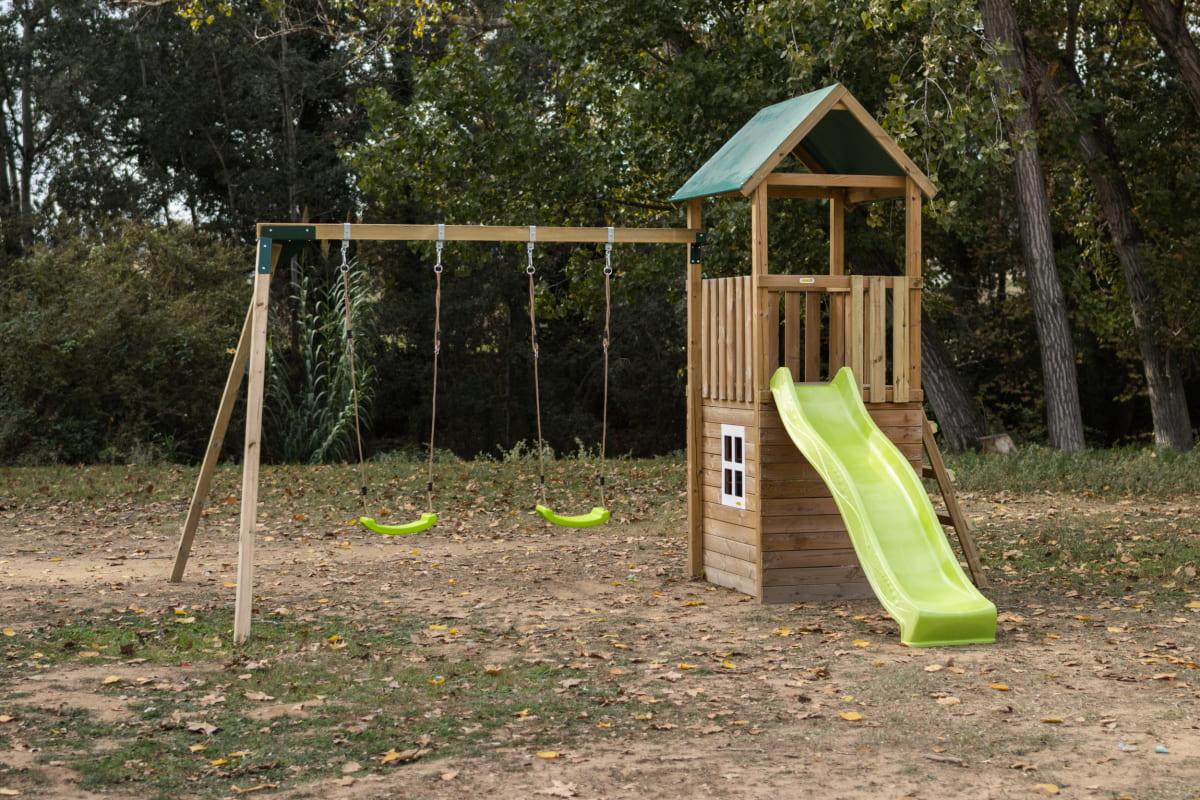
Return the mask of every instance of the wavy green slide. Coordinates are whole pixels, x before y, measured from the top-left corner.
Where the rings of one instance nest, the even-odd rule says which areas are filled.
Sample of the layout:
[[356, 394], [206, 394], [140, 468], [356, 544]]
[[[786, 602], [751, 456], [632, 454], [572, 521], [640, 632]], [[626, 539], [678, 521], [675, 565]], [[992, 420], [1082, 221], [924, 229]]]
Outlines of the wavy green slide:
[[883, 606], [900, 626], [902, 643], [919, 647], [991, 643], [995, 640], [996, 608], [969, 582], [949, 544], [920, 478], [900, 451], [875, 424], [866, 409], [852, 372], [843, 367], [829, 384], [795, 384], [787, 367], [778, 369], [769, 383], [776, 407], [790, 438], [825, 481], [836, 503], [869, 582]]

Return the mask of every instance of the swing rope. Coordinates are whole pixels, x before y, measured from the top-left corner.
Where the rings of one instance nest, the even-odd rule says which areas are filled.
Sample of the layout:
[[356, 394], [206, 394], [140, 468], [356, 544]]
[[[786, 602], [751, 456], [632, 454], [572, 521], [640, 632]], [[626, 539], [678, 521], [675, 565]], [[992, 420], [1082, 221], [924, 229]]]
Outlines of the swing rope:
[[606, 507], [606, 446], [608, 423], [609, 352], [611, 329], [611, 299], [612, 255], [614, 228], [608, 227], [608, 240], [605, 245], [605, 264], [603, 272], [604, 278], [605, 309], [604, 328], [602, 341], [603, 359], [603, 383], [602, 428], [598, 482], [601, 507]]
[[554, 525], [577, 528], [592, 527], [602, 524], [610, 518], [610, 513], [605, 506], [605, 460], [607, 432], [609, 345], [611, 330], [611, 255], [615, 234], [615, 229], [609, 226], [605, 250], [605, 317], [602, 341], [603, 359], [603, 397], [602, 430], [598, 476], [600, 503], [585, 514], [574, 516], [559, 515], [546, 505], [546, 495], [544, 453], [545, 446], [543, 436], [540, 399], [539, 361], [540, 356], [537, 337], [535, 277], [536, 270], [533, 261], [533, 254], [536, 241], [536, 226], [530, 226], [528, 243], [526, 247], [531, 349], [533, 358], [533, 375], [537, 432], [538, 464], [538, 493], [541, 501], [536, 505], [536, 512]]
[[436, 260], [433, 270], [435, 277], [435, 305], [432, 370], [431, 415], [427, 460], [427, 482], [426, 491], [428, 512], [433, 514], [434, 472], [434, 453], [436, 429], [439, 357], [441, 345], [440, 315], [442, 291], [442, 256], [444, 244], [444, 224], [438, 224], [438, 240], [436, 244]]
[[341, 262], [339, 269], [343, 285], [344, 311], [345, 321], [344, 326], [351, 381], [351, 388], [358, 461], [357, 469], [360, 485], [360, 500], [364, 517], [368, 512], [368, 482], [365, 472], [365, 464], [363, 443], [361, 433], [360, 413], [356, 367], [355, 341], [353, 329], [353, 321], [348, 255], [351, 223], [344, 223], [341, 247]]
[[539, 485], [538, 489], [541, 505], [546, 505], [546, 496], [544, 458], [544, 446], [540, 400], [539, 359], [539, 348], [537, 338], [535, 287], [535, 275], [536, 271], [533, 260], [533, 256], [536, 239], [536, 226], [530, 226], [527, 247], [527, 260], [526, 271], [528, 282], [528, 294], [530, 325], [530, 336], [532, 356], [537, 434], [538, 475]]

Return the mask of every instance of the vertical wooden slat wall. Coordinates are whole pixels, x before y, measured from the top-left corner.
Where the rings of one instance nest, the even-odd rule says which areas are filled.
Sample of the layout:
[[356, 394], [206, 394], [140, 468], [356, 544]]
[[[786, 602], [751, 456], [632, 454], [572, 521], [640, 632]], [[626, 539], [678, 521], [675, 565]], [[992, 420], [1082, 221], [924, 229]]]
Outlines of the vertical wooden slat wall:
[[741, 379], [746, 389], [748, 399], [753, 399], [753, 319], [753, 285], [751, 276], [744, 276], [738, 280], [743, 281], [743, 310], [744, 344], [743, 371]]
[[869, 401], [873, 403], [885, 402], [886, 396], [886, 291], [884, 278], [872, 277], [868, 279], [869, 289], [869, 321], [867, 366], [870, 386]]

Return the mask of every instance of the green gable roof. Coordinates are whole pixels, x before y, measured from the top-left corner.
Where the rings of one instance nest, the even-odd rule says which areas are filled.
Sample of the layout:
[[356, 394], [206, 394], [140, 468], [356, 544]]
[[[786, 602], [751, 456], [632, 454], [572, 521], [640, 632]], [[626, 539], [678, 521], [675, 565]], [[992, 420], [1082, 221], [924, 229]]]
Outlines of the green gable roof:
[[[878, 137], [885, 135], [871, 119], [872, 131], [850, 111], [831, 108], [840, 98], [849, 98], [849, 94], [839, 83], [761, 109], [700, 168], [671, 198], [672, 202], [741, 191], [762, 167], [770, 163], [771, 168], [800, 143], [824, 171], [837, 174], [902, 175], [915, 172], [923, 183], [928, 181], [910, 161], [902, 165], [881, 145]], [[793, 137], [801, 127], [808, 129], [798, 143]]]

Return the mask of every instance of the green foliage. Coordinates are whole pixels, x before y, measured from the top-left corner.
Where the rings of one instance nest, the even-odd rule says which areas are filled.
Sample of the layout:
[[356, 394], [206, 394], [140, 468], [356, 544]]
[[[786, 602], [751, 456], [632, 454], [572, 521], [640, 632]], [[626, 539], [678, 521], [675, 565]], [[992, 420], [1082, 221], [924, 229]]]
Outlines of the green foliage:
[[0, 460], [33, 462], [128, 461], [197, 457], [202, 451], [228, 365], [227, 349], [236, 342], [245, 304], [244, 253], [216, 238], [185, 227], [148, 227], [130, 223], [116, 223], [78, 233], [64, 232], [8, 268], [0, 292]]
[[[291, 330], [286, 333], [277, 329], [271, 340], [264, 442], [269, 457], [291, 463], [318, 463], [356, 458], [356, 425], [362, 424], [365, 432], [375, 373], [364, 353], [356, 353], [360, 341], [368, 340], [373, 329], [373, 297], [365, 272], [355, 264], [349, 268], [344, 283], [340, 275], [315, 276], [312, 269], [293, 270]], [[348, 321], [346, 311], [347, 285], [352, 316]], [[353, 340], [346, 334], [353, 328]]]

